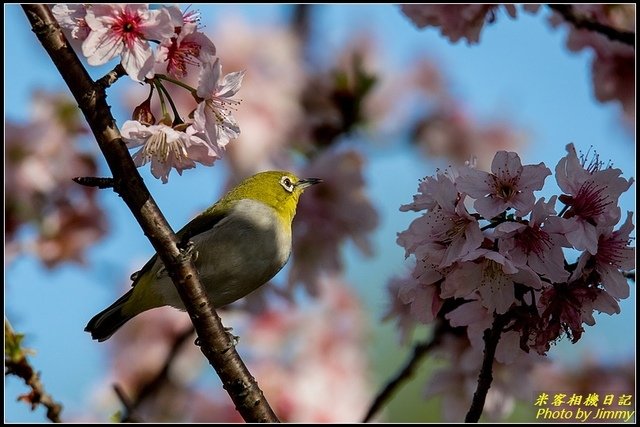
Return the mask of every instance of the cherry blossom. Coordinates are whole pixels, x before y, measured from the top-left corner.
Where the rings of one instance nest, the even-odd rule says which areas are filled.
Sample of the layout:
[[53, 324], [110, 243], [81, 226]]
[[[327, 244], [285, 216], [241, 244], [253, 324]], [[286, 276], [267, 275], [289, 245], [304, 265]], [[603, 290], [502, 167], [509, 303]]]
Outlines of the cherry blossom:
[[508, 208], [515, 208], [517, 216], [523, 216], [530, 212], [535, 202], [533, 191], [542, 189], [546, 177], [552, 173], [544, 164], [522, 166], [519, 156], [514, 152], [499, 151], [495, 156], [491, 166], [492, 174], [469, 167], [461, 167], [460, 176], [456, 181], [457, 188], [461, 191], [476, 199], [474, 207], [486, 220], [494, 217]]
[[[417, 323], [414, 314], [415, 310], [412, 310], [412, 304], [408, 304], [406, 301], [405, 289], [414, 289], [419, 286], [415, 278], [410, 275], [402, 276], [396, 276], [392, 277], [387, 284], [387, 292], [389, 296], [387, 310], [382, 320], [386, 320], [395, 319], [400, 335], [400, 342], [405, 343], [409, 342], [413, 330]], [[400, 296], [400, 292], [403, 292], [403, 297]]]
[[591, 254], [595, 254], [597, 250], [598, 237], [596, 226], [608, 226], [617, 224], [621, 212], [618, 207], [618, 200], [621, 194], [630, 188], [633, 182], [633, 177], [628, 180], [621, 177], [622, 170], [609, 167], [601, 170], [602, 164], [596, 156], [590, 164], [586, 165], [586, 158], [579, 160], [573, 143], [566, 146], [568, 154], [559, 161], [556, 167], [556, 177], [559, 187], [565, 194], [558, 199], [570, 207], [563, 216], [570, 219], [573, 227], [566, 232], [566, 236], [570, 243], [578, 250], [588, 250]]
[[184, 78], [187, 73], [187, 65], [197, 65], [201, 63], [212, 63], [216, 50], [215, 46], [208, 36], [198, 30], [196, 23], [186, 23], [182, 26], [177, 28], [178, 33], [177, 36], [165, 39], [158, 48], [156, 55], [156, 61], [161, 63], [166, 62], [167, 73], [178, 78]]
[[71, 31], [72, 38], [78, 40], [85, 40], [89, 34], [90, 30], [85, 18], [87, 12], [85, 4], [55, 4], [52, 9], [52, 13], [62, 28]]
[[619, 230], [613, 231], [613, 227], [599, 228], [599, 234], [597, 250], [595, 255], [586, 252], [581, 255], [576, 271], [580, 271], [588, 265], [595, 265], [593, 267], [600, 277], [605, 290], [613, 297], [617, 299], [626, 299], [629, 295], [629, 286], [627, 280], [620, 270], [632, 270], [635, 266], [635, 249], [629, 246], [630, 241], [629, 236], [634, 227], [632, 221], [632, 212], [628, 212], [626, 221]]
[[426, 214], [413, 221], [408, 230], [398, 234], [398, 243], [410, 252], [414, 252], [419, 245], [429, 245], [428, 259], [440, 268], [448, 267], [465, 255], [479, 247], [484, 238], [476, 219], [469, 215], [463, 203], [459, 202], [459, 195], [453, 182], [443, 174], [438, 174], [437, 179], [425, 180], [419, 189], [424, 196], [419, 195], [414, 197], [414, 203], [402, 206], [401, 210], [415, 209], [422, 206], [433, 206]]
[[217, 59], [213, 64], [203, 64], [200, 74], [197, 94], [203, 100], [199, 103], [194, 115], [194, 128], [205, 133], [214, 146], [216, 151], [220, 155], [228, 142], [240, 134], [240, 130], [231, 112], [241, 101], [232, 98], [238, 92], [244, 76], [245, 71], [234, 72], [223, 76], [221, 61]]
[[90, 65], [102, 65], [117, 56], [121, 56], [121, 63], [129, 76], [136, 81], [143, 81], [145, 77], [152, 77], [154, 61], [153, 55], [149, 40], [163, 41], [173, 36], [174, 28], [170, 14], [164, 9], [150, 11], [147, 4], [93, 4], [87, 11], [85, 19], [87, 24], [91, 31], [83, 43], [82, 50]]
[[616, 300], [605, 291], [580, 280], [569, 283], [555, 285], [544, 289], [538, 301], [538, 310], [540, 314], [539, 324], [535, 328], [535, 334], [532, 340], [534, 349], [540, 354], [545, 354], [553, 343], [565, 333], [574, 344], [580, 339], [584, 331], [582, 324], [595, 325], [593, 311], [596, 310], [610, 314], [619, 313], [620, 308]]
[[496, 227], [496, 237], [500, 237], [500, 252], [506, 254], [511, 261], [517, 266], [527, 265], [540, 275], [549, 279], [554, 282], [562, 282], [569, 278], [569, 273], [564, 267], [563, 262], [564, 258], [562, 247], [570, 247], [563, 234], [567, 228], [564, 224], [562, 219], [555, 216], [556, 213], [554, 207], [557, 196], [553, 196], [547, 204], [543, 197], [536, 202], [532, 211], [530, 221], [526, 224], [515, 222], [505, 222]]
[[519, 268], [499, 253], [485, 249], [479, 249], [462, 258], [462, 261], [474, 260], [477, 262], [461, 262], [444, 280], [440, 297], [445, 298], [465, 298], [478, 291], [480, 301], [490, 312], [494, 311], [498, 314], [504, 314], [515, 301], [515, 283], [521, 283], [534, 289], [538, 289], [542, 286], [539, 277], [527, 266]]
[[143, 147], [133, 155], [134, 164], [139, 167], [151, 161], [151, 171], [154, 177], [162, 179], [163, 183], [168, 182], [168, 178], [171, 168], [175, 168], [180, 175], [184, 169], [195, 168], [195, 162], [211, 166], [219, 156], [211, 146], [205, 141], [204, 136], [196, 131], [191, 125], [184, 130], [179, 130], [163, 124], [155, 125], [146, 125], [136, 121], [128, 121], [123, 124], [121, 131], [123, 139], [129, 148]]

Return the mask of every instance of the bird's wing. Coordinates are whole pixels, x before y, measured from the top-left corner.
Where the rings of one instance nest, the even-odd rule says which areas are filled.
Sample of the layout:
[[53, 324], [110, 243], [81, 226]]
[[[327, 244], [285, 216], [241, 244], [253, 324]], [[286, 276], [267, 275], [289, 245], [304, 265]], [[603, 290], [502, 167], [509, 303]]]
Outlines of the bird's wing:
[[[191, 238], [196, 235], [211, 229], [225, 217], [219, 208], [217, 203], [194, 218], [181, 229], [176, 234], [179, 240], [179, 247], [184, 247]], [[153, 267], [157, 260], [158, 255], [154, 254], [152, 258], [138, 271], [132, 274], [131, 278], [133, 281], [132, 286], [135, 286], [140, 278]]]
[[176, 234], [179, 240], [179, 246], [182, 247], [193, 237], [206, 231], [210, 230], [225, 217], [221, 210], [218, 203], [217, 203], [194, 218], [181, 229]]

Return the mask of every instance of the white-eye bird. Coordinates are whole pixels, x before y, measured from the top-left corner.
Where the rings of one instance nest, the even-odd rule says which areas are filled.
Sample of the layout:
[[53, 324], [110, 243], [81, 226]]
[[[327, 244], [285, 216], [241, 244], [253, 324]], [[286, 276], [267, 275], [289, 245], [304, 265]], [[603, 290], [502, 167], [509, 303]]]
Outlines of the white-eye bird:
[[[284, 171], [269, 171], [259, 173], [243, 181], [212, 206], [193, 219], [176, 234], [182, 245], [192, 242], [196, 267], [201, 281], [216, 308], [229, 304], [247, 295], [271, 279], [288, 262], [292, 245], [292, 223], [300, 196], [306, 188], [322, 181], [316, 178], [300, 179], [293, 173]], [[95, 339], [103, 342], [127, 321], [146, 310], [167, 305], [184, 310], [184, 306], [170, 277], [156, 254], [137, 272], [132, 275], [133, 288], [107, 308], [92, 318], [85, 329]]]

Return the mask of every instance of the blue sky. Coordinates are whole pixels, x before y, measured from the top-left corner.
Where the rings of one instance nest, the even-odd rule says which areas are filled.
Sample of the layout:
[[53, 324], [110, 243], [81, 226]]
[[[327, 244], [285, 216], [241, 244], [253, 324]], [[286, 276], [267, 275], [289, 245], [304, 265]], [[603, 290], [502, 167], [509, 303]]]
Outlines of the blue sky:
[[[552, 169], [565, 152], [565, 143], [573, 142], [585, 152], [590, 145], [622, 170], [625, 177], [635, 177], [635, 146], [632, 135], [620, 127], [618, 104], [594, 102], [590, 68], [590, 52], [571, 53], [565, 47], [565, 31], [551, 29], [541, 11], [537, 16], [522, 14], [515, 21], [500, 12], [496, 23], [484, 29], [480, 45], [451, 44], [434, 29], [419, 31], [392, 5], [332, 5], [319, 8], [314, 27], [313, 54], [319, 63], [329, 59], [355, 30], [372, 29], [382, 46], [390, 67], [400, 69], [418, 54], [436, 58], [457, 96], [475, 116], [485, 120], [505, 120], [530, 133], [531, 142], [521, 154], [524, 164], [543, 162]], [[89, 251], [89, 266], [66, 265], [53, 270], [43, 270], [35, 259], [23, 257], [7, 267], [5, 274], [5, 311], [16, 330], [27, 333], [27, 345], [38, 350], [31, 363], [42, 372], [44, 384], [57, 400], [62, 400], [68, 415], [81, 410], [106, 361], [106, 345], [93, 342], [83, 330], [87, 320], [119, 295], [123, 279], [151, 255], [151, 247], [121, 200], [106, 190], [100, 193], [113, 233]], [[410, 201], [420, 178], [434, 173], [436, 165], [407, 148], [368, 148], [366, 173], [370, 194], [380, 214], [381, 224], [373, 237], [376, 251], [375, 258], [364, 258], [349, 244], [344, 249], [349, 280], [358, 288], [377, 322], [384, 310], [386, 280], [403, 269], [403, 250], [395, 244], [396, 233], [405, 229], [415, 216], [397, 211], [399, 206]], [[64, 90], [62, 81], [30, 30], [20, 7], [5, 5], [5, 117], [18, 121], [28, 117], [30, 93], [37, 88]], [[596, 316], [597, 326], [588, 329], [577, 346], [562, 342], [552, 351], [552, 357], [569, 362], [590, 355], [610, 362], [635, 356], [635, 284], [630, 298], [621, 303], [622, 313], [616, 316]], [[202, 182], [223, 182], [224, 164], [187, 172], [180, 178], [174, 173], [166, 186], [151, 177], [146, 168], [142, 171], [145, 181], [171, 224], [177, 229], [199, 210], [217, 199], [220, 188], [200, 190], [196, 201], [193, 188], [202, 188]], [[266, 5], [202, 7], [203, 21], [208, 27], [231, 12], [259, 25], [284, 23], [289, 15], [285, 6]], [[5, 421], [43, 421], [41, 409], [32, 414], [24, 403], [14, 401], [26, 386], [13, 378], [5, 379]], [[621, 198], [622, 211], [635, 210], [635, 186]], [[127, 115], [123, 111], [113, 108], [120, 121]], [[90, 70], [94, 78], [104, 74], [104, 70]]]

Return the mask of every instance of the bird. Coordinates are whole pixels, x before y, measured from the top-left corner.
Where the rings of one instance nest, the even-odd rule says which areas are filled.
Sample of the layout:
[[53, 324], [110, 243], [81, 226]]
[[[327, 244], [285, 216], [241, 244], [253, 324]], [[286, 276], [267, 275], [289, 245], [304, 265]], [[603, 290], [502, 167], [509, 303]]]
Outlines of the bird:
[[[267, 282], [280, 271], [289, 259], [292, 248], [292, 225], [299, 199], [305, 189], [323, 181], [318, 178], [300, 179], [290, 171], [268, 171], [258, 173], [246, 179], [225, 194], [221, 199], [194, 218], [176, 233], [182, 247], [191, 244], [193, 258], [201, 281], [215, 308], [222, 307], [244, 297]], [[93, 317], [84, 329], [100, 342], [108, 339], [123, 325], [137, 315], [151, 309], [168, 305], [185, 311], [184, 305], [158, 254], [154, 254], [140, 270], [131, 275], [132, 288], [108, 307]]]

